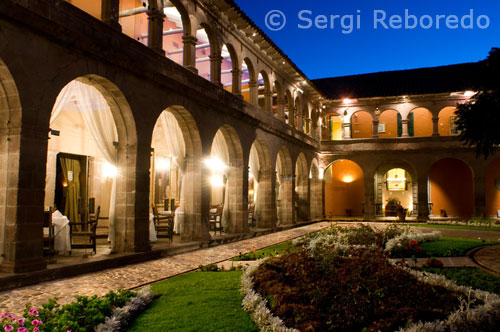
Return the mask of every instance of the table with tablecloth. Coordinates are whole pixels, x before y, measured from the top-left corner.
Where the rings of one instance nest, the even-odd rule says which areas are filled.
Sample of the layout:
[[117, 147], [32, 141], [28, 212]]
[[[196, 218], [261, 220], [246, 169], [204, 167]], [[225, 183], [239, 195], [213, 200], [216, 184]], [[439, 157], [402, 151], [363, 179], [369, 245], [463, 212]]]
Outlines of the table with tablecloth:
[[[60, 254], [65, 254], [71, 251], [70, 227], [69, 223], [69, 219], [60, 212], [61, 211], [56, 210], [52, 215], [52, 223], [54, 226], [54, 233], [55, 237], [54, 242], [54, 250]], [[44, 236], [48, 236], [48, 228], [44, 228]]]

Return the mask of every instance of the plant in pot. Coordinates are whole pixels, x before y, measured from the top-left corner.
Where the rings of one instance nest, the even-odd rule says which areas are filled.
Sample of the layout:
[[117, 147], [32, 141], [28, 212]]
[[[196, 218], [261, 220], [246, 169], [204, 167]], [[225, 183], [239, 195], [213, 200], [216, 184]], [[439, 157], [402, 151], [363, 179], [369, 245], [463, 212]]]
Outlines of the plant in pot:
[[398, 217], [399, 221], [405, 221], [406, 219], [407, 213], [407, 209], [402, 207], [401, 205], [398, 205], [396, 212]]
[[385, 208], [385, 216], [396, 216], [397, 214], [397, 209], [399, 205], [400, 207], [400, 202], [398, 199], [394, 198], [390, 198], [389, 200], [388, 198]]

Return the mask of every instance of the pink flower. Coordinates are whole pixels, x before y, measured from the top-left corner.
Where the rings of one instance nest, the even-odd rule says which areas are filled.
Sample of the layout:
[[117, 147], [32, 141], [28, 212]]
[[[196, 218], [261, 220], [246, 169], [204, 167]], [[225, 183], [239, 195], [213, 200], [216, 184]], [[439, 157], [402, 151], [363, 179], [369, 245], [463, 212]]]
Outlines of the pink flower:
[[1, 313], [0, 316], [0, 318], [4, 318], [8, 317], [8, 314], [6, 313]]
[[37, 310], [38, 309], [33, 308], [31, 309], [30, 309], [28, 313], [29, 315], [38, 316], [39, 314]]
[[17, 321], [20, 326], [24, 326], [24, 324], [25, 322], [23, 318], [19, 318], [18, 320], [17, 318]]
[[30, 323], [34, 326], [38, 326], [43, 324], [43, 322], [39, 320], [35, 319]]
[[398, 243], [397, 246], [400, 247], [403, 245], [400, 243]]
[[71, 330], [67, 330], [66, 332], [73, 332]]
[[17, 332], [29, 332], [27, 328], [23, 327], [19, 327], [17, 330]]
[[13, 330], [14, 328], [14, 327], [10, 325], [6, 325], [3, 327], [6, 332], [9, 332]]
[[38, 327], [34, 327], [33, 332], [39, 332], [39, 328]]

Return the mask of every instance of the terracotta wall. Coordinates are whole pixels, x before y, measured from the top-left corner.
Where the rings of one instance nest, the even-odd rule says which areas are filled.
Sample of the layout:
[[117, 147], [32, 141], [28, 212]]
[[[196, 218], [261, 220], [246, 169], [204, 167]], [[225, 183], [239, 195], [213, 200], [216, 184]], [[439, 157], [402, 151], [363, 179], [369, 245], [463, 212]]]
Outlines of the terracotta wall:
[[486, 205], [486, 216], [497, 216], [497, 212], [500, 208], [500, 158], [497, 158], [491, 162], [487, 169], [485, 179]]
[[[135, 39], [146, 45], [148, 44], [147, 38], [141, 38], [141, 36], [148, 33], [148, 17], [146, 13], [141, 13], [136, 15], [119, 18], [119, 22], [122, 28], [122, 32], [130, 37]], [[120, 0], [120, 11], [128, 10], [136, 8], [143, 7], [141, 1], [133, 0]], [[85, 0], [80, 0], [83, 2], [88, 2]]]
[[453, 107], [446, 107], [439, 113], [439, 117], [438, 128], [440, 136], [449, 136], [451, 135], [450, 130], [450, 117], [454, 115], [457, 108]]
[[385, 125], [385, 133], [383, 133], [379, 132], [379, 137], [382, 138], [394, 137], [398, 137], [398, 133], [397, 116], [398, 112], [394, 110], [385, 110], [379, 117], [379, 124], [384, 123]]
[[430, 111], [424, 108], [417, 108], [412, 111], [414, 115], [414, 137], [423, 137], [432, 136], [433, 132], [432, 115]]
[[[184, 48], [182, 37], [183, 37], [183, 32], [175, 34], [163, 36], [163, 40], [162, 45], [167, 57], [179, 64], [183, 66], [183, 52], [171, 54], [168, 54], [169, 51], [179, 50]], [[163, 26], [163, 31], [183, 29], [182, 24], [178, 25], [176, 23], [165, 18]]]
[[445, 209], [448, 216], [473, 216], [473, 189], [472, 174], [468, 166], [464, 163], [456, 159], [447, 158], [436, 162], [432, 167], [430, 172], [431, 200], [433, 204], [432, 214], [440, 216], [440, 209]]
[[351, 116], [351, 138], [371, 138], [373, 135], [373, 128], [372, 119], [371, 115], [367, 112], [363, 111], [359, 111]]
[[[363, 172], [359, 165], [351, 161], [345, 160], [341, 160], [334, 163], [326, 169], [324, 178], [325, 182], [325, 214], [333, 216], [345, 216], [347, 208], [351, 210], [352, 215], [362, 215], [362, 203], [364, 203], [364, 177]], [[354, 181], [347, 183], [342, 181], [345, 176], [351, 176]]]
[[91, 15], [96, 18], [100, 20], [101, 18], [101, 0], [65, 0], [70, 3]]

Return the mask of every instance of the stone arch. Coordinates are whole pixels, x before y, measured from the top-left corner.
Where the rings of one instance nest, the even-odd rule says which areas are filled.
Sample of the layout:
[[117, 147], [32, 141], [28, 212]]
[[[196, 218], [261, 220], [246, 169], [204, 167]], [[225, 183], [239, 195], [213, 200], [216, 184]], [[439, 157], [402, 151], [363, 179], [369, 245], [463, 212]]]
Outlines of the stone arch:
[[188, 67], [192, 67], [194, 59], [190, 59], [190, 46], [194, 46], [193, 36], [191, 34], [191, 21], [188, 12], [180, 0], [161, 0], [163, 5], [157, 7], [162, 10], [165, 15], [162, 30], [162, 47], [167, 57], [179, 64]]
[[294, 105], [295, 115], [293, 125], [296, 129], [300, 130], [301, 126], [301, 122], [303, 117], [303, 102], [302, 97], [299, 93], [295, 98]]
[[[276, 209], [274, 195], [272, 188], [272, 178], [274, 175], [271, 165], [270, 152], [266, 142], [262, 139], [257, 138], [254, 142], [250, 150], [249, 163], [249, 202], [253, 201], [255, 208], [254, 216], [255, 218], [257, 228], [273, 228], [276, 224]], [[250, 174], [252, 174], [252, 182], [253, 186], [250, 185]], [[253, 190], [253, 198], [252, 195], [251, 190]]]
[[[25, 234], [18, 234], [16, 220], [18, 213], [17, 202], [17, 198], [14, 204], [9, 203], [8, 197], [12, 198], [18, 196], [19, 158], [20, 151], [15, 147], [20, 145], [20, 134], [22, 114], [21, 104], [16, 84], [6, 64], [0, 59], [0, 154], [0, 265], [5, 260], [7, 264], [14, 264], [15, 256], [10, 256], [15, 252], [6, 248], [14, 248], [19, 240], [25, 241], [25, 239], [19, 238]], [[39, 249], [42, 243], [29, 243]]]
[[323, 191], [322, 180], [320, 177], [320, 172], [318, 160], [315, 158], [313, 158], [311, 163], [310, 172], [310, 216], [311, 220], [319, 219], [323, 217]]
[[432, 204], [432, 215], [437, 216], [442, 216], [469, 217], [473, 215], [474, 205], [473, 180], [473, 172], [469, 165], [460, 159], [452, 158], [444, 158], [435, 162], [430, 169], [429, 176], [430, 195], [429, 200]]
[[[265, 70], [261, 70], [259, 73], [258, 86], [258, 95], [259, 105], [261, 108], [263, 110], [270, 113], [272, 112], [272, 97], [271, 86], [270, 82], [269, 77]], [[263, 79], [261, 84], [260, 77]]]
[[401, 136], [399, 131], [400, 123], [400, 114], [397, 110], [391, 109], [386, 109], [380, 114], [378, 118], [379, 124], [379, 128], [383, 128], [378, 130], [378, 134], [379, 138], [389, 138]]
[[273, 83], [273, 104], [273, 114], [280, 119], [284, 120], [284, 111], [283, 107], [284, 99], [283, 90], [281, 84], [277, 79]]
[[490, 162], [486, 170], [485, 181], [485, 188], [486, 210], [486, 215], [489, 216], [499, 217], [498, 214], [498, 210], [500, 210], [500, 157], [497, 157]]
[[[433, 132], [433, 124], [432, 120], [433, 116], [432, 112], [428, 109], [423, 107], [417, 107], [412, 109], [407, 118], [408, 135], [416, 137], [425, 137], [432, 136]], [[404, 121], [403, 121], [403, 136], [405, 136]]]
[[305, 155], [301, 152], [298, 157], [296, 163], [295, 167], [295, 171], [294, 206], [296, 210], [295, 213], [297, 221], [305, 221], [309, 220], [310, 216], [309, 191], [309, 174], [308, 170], [307, 161]]
[[[169, 210], [176, 210], [175, 232], [180, 233], [182, 241], [190, 241], [203, 238], [201, 223], [201, 209], [199, 203], [201, 199], [201, 170], [199, 165], [202, 155], [202, 146], [198, 127], [192, 115], [182, 106], [176, 105], [166, 108], [158, 118], [153, 133], [151, 146], [155, 157], [163, 151], [165, 155], [169, 153], [169, 186], [168, 201], [175, 199], [176, 207], [169, 206]], [[160, 201], [154, 201], [153, 193], [156, 183], [151, 172], [151, 186], [150, 203], [156, 204]], [[172, 137], [169, 135], [179, 135], [183, 137]], [[156, 162], [153, 162], [152, 169], [156, 167]]]
[[198, 25], [198, 29], [196, 31], [196, 44], [195, 48], [196, 58], [196, 68], [200, 76], [212, 82], [216, 83], [220, 82], [220, 73], [221, 63], [220, 58], [221, 48], [218, 41], [217, 35], [209, 24], [203, 22]]
[[284, 146], [280, 148], [277, 156], [275, 169], [277, 177], [276, 182], [276, 202], [278, 219], [278, 223], [286, 225], [293, 224], [294, 220], [293, 215], [293, 168], [291, 156], [287, 148]]
[[333, 162], [326, 167], [323, 179], [324, 183], [325, 207], [325, 215], [330, 216], [363, 216], [363, 205], [365, 201], [365, 186], [364, 173], [361, 167], [354, 161], [344, 159], [340, 159]]
[[257, 99], [257, 77], [254, 65], [250, 58], [246, 57], [243, 60], [242, 68], [242, 72], [241, 87], [243, 97], [245, 101], [253, 105], [257, 105], [258, 100]]
[[440, 136], [454, 136], [459, 134], [455, 124], [456, 118], [455, 112], [457, 110], [455, 106], [449, 106], [445, 107], [439, 111], [438, 120], [438, 132]]
[[[113, 144], [116, 148], [116, 162], [109, 162], [116, 167], [116, 174], [111, 190], [110, 202], [103, 202], [109, 205], [108, 213], [115, 216], [113, 219], [110, 215], [109, 235], [112, 241], [112, 251], [121, 252], [139, 250], [146, 250], [150, 247], [147, 237], [141, 238], [135, 236], [135, 232], [142, 233], [141, 229], [147, 227], [147, 219], [143, 220], [136, 215], [136, 167], [137, 145], [137, 132], [133, 115], [127, 100], [119, 88], [109, 80], [101, 76], [90, 74], [74, 79], [63, 88], [59, 94], [58, 98], [67, 92], [71, 83], [76, 81], [92, 87], [99, 92], [99, 96], [109, 108], [116, 129], [117, 139]], [[56, 153], [61, 152], [75, 153], [71, 150], [60, 151], [57, 147], [53, 150], [49, 150], [47, 154], [47, 175], [46, 194], [50, 184], [50, 172], [56, 170]], [[53, 202], [47, 201], [46, 205], [52, 205]], [[82, 155], [89, 155], [80, 151]], [[55, 117], [52, 121], [58, 121]], [[113, 199], [117, 200], [113, 205]], [[95, 175], [99, 172], [95, 171]]]
[[351, 131], [351, 138], [371, 138], [373, 134], [373, 118], [371, 113], [363, 110], [358, 110], [352, 114], [350, 119]]
[[228, 125], [223, 125], [215, 134], [211, 149], [211, 155], [220, 159], [226, 166], [224, 172], [224, 176], [226, 180], [223, 193], [223, 202], [224, 206], [222, 220], [225, 233], [243, 233], [248, 232], [247, 207], [247, 200], [243, 194], [244, 177], [248, 176], [247, 170], [244, 166], [243, 152], [241, 142], [237, 132], [234, 128]]
[[[375, 212], [376, 216], [383, 216], [387, 199], [398, 199], [403, 207], [408, 209], [413, 214], [418, 212], [418, 175], [414, 166], [409, 162], [398, 160], [388, 160], [380, 164], [376, 169], [374, 182], [375, 184], [375, 202], [376, 210]], [[389, 190], [386, 177], [387, 173], [394, 169], [403, 169], [408, 175], [410, 179], [406, 178], [405, 189], [406, 190], [398, 191]]]
[[236, 51], [234, 47], [230, 43], [225, 43], [222, 48], [221, 54], [222, 58], [221, 73], [221, 82], [223, 86], [227, 91], [231, 92], [236, 95], [241, 95], [241, 72], [239, 59]]

